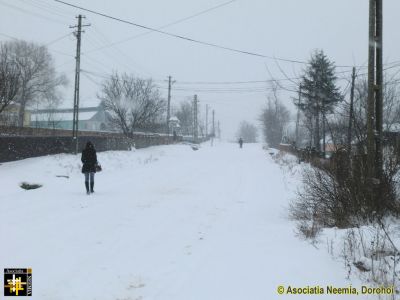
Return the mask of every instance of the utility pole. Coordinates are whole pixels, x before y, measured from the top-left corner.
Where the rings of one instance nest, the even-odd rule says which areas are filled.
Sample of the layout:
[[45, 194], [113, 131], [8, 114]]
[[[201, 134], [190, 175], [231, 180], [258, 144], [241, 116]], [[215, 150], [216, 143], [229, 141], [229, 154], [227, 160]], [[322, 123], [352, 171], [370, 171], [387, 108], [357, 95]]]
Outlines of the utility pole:
[[208, 112], [209, 108], [207, 103], [206, 105], [206, 115], [205, 128], [206, 140], [208, 137]]
[[215, 137], [215, 110], [212, 110], [212, 136]]
[[349, 159], [350, 161], [351, 153], [351, 149], [352, 131], [352, 127], [354, 115], [354, 94], [355, 84], [356, 72], [356, 68], [354, 67], [353, 66], [352, 73], [351, 89], [350, 94], [350, 101], [349, 118], [349, 122], [347, 140], [347, 150]]
[[194, 95], [194, 106], [193, 104], [194, 110], [194, 130], [193, 132], [194, 142], [197, 142], [198, 140], [198, 102], [197, 95]]
[[375, 140], [374, 131], [375, 97], [374, 93], [375, 83], [375, 21], [375, 8], [376, 0], [369, 0], [369, 38], [368, 61], [368, 92], [367, 115], [367, 158], [368, 174], [369, 178], [373, 178], [374, 174], [374, 158], [375, 151], [374, 138]]
[[322, 153], [324, 160], [326, 157], [326, 125], [326, 119], [325, 108], [325, 104], [324, 107], [322, 111], [322, 122], [323, 140], [323, 145]]
[[297, 114], [296, 120], [295, 139], [295, 146], [298, 147], [299, 131], [300, 112], [301, 96], [302, 90], [302, 86], [300, 84], [298, 97]]
[[171, 96], [171, 92], [172, 84], [176, 81], [172, 81], [172, 77], [170, 76], [168, 76], [168, 94], [167, 111], [167, 119], [166, 123], [167, 127], [167, 133], [169, 136], [170, 132], [170, 128], [169, 124], [170, 120], [170, 110]]
[[382, 0], [376, 0], [376, 64], [376, 119], [376, 150], [375, 148], [376, 154], [375, 161], [376, 173], [375, 175], [380, 181], [382, 177], [383, 165], [383, 153], [382, 149], [383, 129], [383, 35], [382, 24], [383, 26]]
[[382, 146], [382, 129], [383, 125], [382, 121], [383, 99], [383, 76], [382, 55], [383, 51], [382, 26], [383, 21], [382, 8], [382, 0], [369, 0], [369, 39], [368, 62], [368, 93], [367, 116], [367, 161], [366, 163], [368, 168], [367, 172], [370, 199], [370, 203], [378, 211], [381, 207], [380, 195], [381, 197], [381, 187], [383, 167]]
[[90, 26], [90, 24], [86, 25], [82, 25], [82, 18], [86, 18], [79, 14], [77, 18], [78, 20], [78, 25], [70, 26], [70, 28], [77, 28], [75, 35], [77, 39], [76, 56], [75, 58], [76, 60], [75, 79], [74, 98], [73, 123], [73, 139], [75, 142], [75, 154], [79, 153], [78, 152], [78, 148], [79, 142], [78, 144], [79, 121], [79, 106], [80, 74], [80, 67], [81, 45], [81, 35], [82, 31], [82, 27]]
[[218, 139], [222, 138], [221, 137], [220, 124], [220, 120], [219, 122], [218, 120], [217, 125]]
[[369, 0], [369, 40], [368, 63], [368, 94], [367, 117], [367, 165], [369, 166], [368, 175], [372, 182], [373, 183], [378, 184], [382, 174], [382, 130], [383, 86], [383, 80], [382, 57], [383, 50], [382, 27], [383, 20], [382, 9], [382, 0]]
[[215, 110], [212, 110], [212, 125], [211, 140], [211, 145], [212, 147], [214, 143], [215, 131]]

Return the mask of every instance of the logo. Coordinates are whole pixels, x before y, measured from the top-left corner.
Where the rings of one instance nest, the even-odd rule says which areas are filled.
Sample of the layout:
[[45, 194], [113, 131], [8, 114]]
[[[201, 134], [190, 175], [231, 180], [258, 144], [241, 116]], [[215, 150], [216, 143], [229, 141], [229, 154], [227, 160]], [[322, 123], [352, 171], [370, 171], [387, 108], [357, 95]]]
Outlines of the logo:
[[4, 270], [4, 296], [32, 296], [32, 269], [29, 268], [25, 269], [15, 269], [8, 268]]

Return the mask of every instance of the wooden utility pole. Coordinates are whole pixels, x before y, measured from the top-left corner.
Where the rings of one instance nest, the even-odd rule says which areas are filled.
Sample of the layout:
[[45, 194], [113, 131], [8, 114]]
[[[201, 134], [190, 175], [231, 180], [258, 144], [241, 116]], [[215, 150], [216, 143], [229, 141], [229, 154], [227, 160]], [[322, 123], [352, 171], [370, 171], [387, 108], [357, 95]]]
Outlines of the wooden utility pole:
[[347, 149], [349, 160], [351, 156], [352, 146], [351, 148], [352, 134], [352, 127], [354, 116], [354, 94], [355, 84], [356, 72], [356, 68], [354, 67], [353, 66], [352, 73], [351, 89], [350, 96], [350, 100], [349, 117], [349, 121], [347, 139]]
[[212, 110], [212, 136], [215, 137], [215, 110]]
[[375, 178], [382, 179], [383, 161], [382, 141], [383, 139], [383, 30], [383, 26], [382, 0], [376, 0], [376, 65], [376, 84], [375, 91], [376, 89], [375, 99], [376, 121], [375, 128], [376, 132], [375, 167]]
[[375, 96], [374, 94], [375, 80], [375, 6], [376, 0], [369, 0], [369, 38], [368, 61], [368, 92], [367, 115], [367, 160], [368, 172], [369, 178], [373, 178], [374, 174], [375, 147], [374, 142], [375, 137], [374, 132]]
[[302, 86], [300, 84], [298, 97], [297, 114], [296, 121], [295, 138], [295, 146], [298, 147], [299, 131], [300, 112], [301, 96], [302, 90]]
[[215, 110], [212, 110], [212, 131], [210, 136], [211, 138], [211, 146], [213, 146], [215, 135]]
[[194, 110], [194, 124], [193, 137], [195, 142], [199, 141], [198, 140], [198, 100], [197, 95], [194, 95], [194, 102], [193, 106]]
[[209, 108], [207, 103], [206, 105], [206, 115], [205, 128], [206, 140], [208, 137], [208, 112]]
[[169, 136], [170, 132], [170, 125], [169, 127], [170, 119], [170, 110], [171, 96], [171, 92], [172, 84], [175, 82], [172, 82], [172, 77], [170, 76], [168, 76], [168, 93], [167, 110], [167, 121], [166, 119], [167, 133]]
[[368, 94], [367, 117], [367, 165], [369, 166], [368, 175], [370, 179], [373, 183], [378, 184], [381, 178], [382, 172], [382, 131], [383, 89], [383, 80], [382, 57], [383, 50], [382, 29], [383, 18], [382, 13], [382, 0], [369, 0], [369, 40], [368, 63]]
[[75, 58], [76, 60], [75, 79], [74, 98], [73, 123], [73, 139], [75, 143], [75, 153], [78, 154], [78, 147], [79, 143], [78, 139], [79, 125], [79, 102], [80, 80], [80, 67], [81, 45], [81, 35], [82, 31], [82, 27], [91, 26], [89, 25], [82, 25], [82, 18], [86, 18], [83, 16], [78, 14], [78, 25], [70, 26], [70, 28], [77, 28], [75, 35], [77, 39], [76, 56]]
[[322, 154], [323, 158], [326, 158], [326, 120], [325, 107], [325, 103], [322, 112], [322, 125], [323, 139], [322, 144], [323, 149], [322, 150]]

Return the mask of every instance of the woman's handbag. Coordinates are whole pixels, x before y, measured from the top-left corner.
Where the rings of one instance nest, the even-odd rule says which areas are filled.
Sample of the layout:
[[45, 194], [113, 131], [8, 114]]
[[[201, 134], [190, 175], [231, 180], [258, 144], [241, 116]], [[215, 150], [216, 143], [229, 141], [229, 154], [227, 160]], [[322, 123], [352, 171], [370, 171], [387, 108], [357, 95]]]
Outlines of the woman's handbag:
[[102, 169], [101, 165], [97, 163], [95, 166], [96, 173], [97, 172], [101, 172], [102, 170]]

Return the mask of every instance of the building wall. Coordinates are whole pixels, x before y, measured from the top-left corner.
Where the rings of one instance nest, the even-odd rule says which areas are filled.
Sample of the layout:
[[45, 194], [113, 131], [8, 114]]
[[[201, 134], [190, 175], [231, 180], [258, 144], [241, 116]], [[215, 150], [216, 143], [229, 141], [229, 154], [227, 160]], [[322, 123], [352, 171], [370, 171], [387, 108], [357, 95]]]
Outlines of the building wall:
[[[30, 122], [31, 126], [29, 127], [38, 128], [59, 129], [72, 130], [73, 128], [73, 122], [71, 121], [56, 121], [52, 122], [44, 121], [35, 121], [33, 120]], [[80, 120], [79, 123], [79, 130], [93, 131], [97, 131], [104, 130], [104, 127], [102, 130], [102, 122], [96, 121], [92, 121]]]
[[[18, 123], [19, 106], [15, 105], [10, 105], [4, 109], [0, 115], [0, 125], [5, 126], [16, 126]], [[31, 115], [29, 111], [30, 110], [25, 110], [23, 126], [28, 127], [30, 126], [30, 121]]]
[[[61, 116], [59, 116], [55, 112], [50, 118], [49, 114], [50, 119], [54, 119], [54, 121], [46, 121], [47, 117], [44, 118], [46, 120], [43, 120], [43, 114], [47, 114], [42, 112], [41, 116], [42, 120], [35, 120], [36, 113], [32, 113], [30, 119], [31, 119], [30, 124], [31, 127], [41, 128], [45, 128], [54, 129], [54, 128], [72, 130], [73, 128], [73, 120], [68, 120], [56, 119]], [[93, 112], [98, 111], [95, 115], [89, 119], [79, 119], [79, 129], [91, 131], [98, 131], [106, 129], [106, 117], [104, 111], [93, 110]], [[72, 111], [70, 116], [72, 119]]]
[[[0, 162], [4, 162], [45, 155], [61, 153], [73, 153], [75, 150], [75, 144], [72, 138], [72, 132], [68, 130], [36, 128], [14, 127], [0, 127]], [[100, 132], [80, 131], [79, 138], [79, 151], [81, 151], [88, 140], [92, 141], [98, 151], [119, 150], [128, 150], [132, 147], [141, 148], [157, 145], [164, 145], [182, 141], [181, 135], [175, 140], [170, 136], [155, 134], [134, 134], [133, 138], [129, 139], [121, 134], [115, 133]]]

